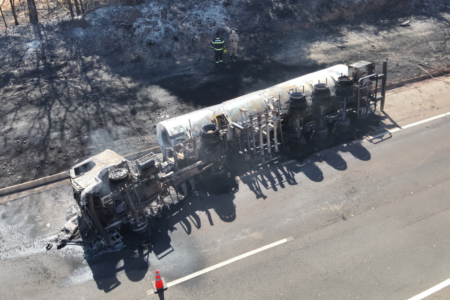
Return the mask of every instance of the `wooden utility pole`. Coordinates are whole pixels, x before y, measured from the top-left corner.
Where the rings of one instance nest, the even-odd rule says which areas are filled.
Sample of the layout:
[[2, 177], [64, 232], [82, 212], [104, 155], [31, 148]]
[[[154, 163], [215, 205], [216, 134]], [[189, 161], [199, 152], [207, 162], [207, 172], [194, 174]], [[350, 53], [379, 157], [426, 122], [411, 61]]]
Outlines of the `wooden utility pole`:
[[35, 2], [34, 0], [27, 0], [28, 8], [29, 15], [30, 21], [31, 24], [36, 25], [38, 24], [38, 15]]
[[0, 8], [0, 12], [2, 16], [5, 26], [7, 29], [7, 24], [4, 17], [3, 13], [1, 9], [1, 6]]
[[15, 22], [15, 25], [18, 26], [19, 24], [18, 22], [16, 13], [14, 4], [14, 0], [10, 0], [11, 7]]

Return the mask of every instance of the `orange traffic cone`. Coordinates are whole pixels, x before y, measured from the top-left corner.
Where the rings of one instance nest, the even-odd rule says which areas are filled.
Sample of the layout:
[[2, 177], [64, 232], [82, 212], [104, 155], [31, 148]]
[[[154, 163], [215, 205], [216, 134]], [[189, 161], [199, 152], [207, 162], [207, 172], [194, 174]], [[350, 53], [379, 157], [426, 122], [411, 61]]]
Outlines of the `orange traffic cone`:
[[153, 289], [154, 293], [156, 293], [159, 291], [164, 290], [167, 288], [165, 282], [164, 278], [161, 278], [161, 277], [158, 270], [156, 270], [155, 275], [155, 279], [156, 280], [152, 281]]

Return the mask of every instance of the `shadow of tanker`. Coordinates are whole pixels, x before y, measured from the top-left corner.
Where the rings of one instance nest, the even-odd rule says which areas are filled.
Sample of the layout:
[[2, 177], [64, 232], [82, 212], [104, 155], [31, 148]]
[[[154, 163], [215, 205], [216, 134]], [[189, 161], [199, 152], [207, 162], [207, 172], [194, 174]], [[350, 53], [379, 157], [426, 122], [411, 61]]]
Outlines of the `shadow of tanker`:
[[254, 170], [245, 174], [240, 176], [242, 183], [248, 186], [250, 190], [254, 193], [257, 199], [267, 199], [265, 191], [270, 190], [277, 192], [280, 188], [283, 189], [288, 185], [297, 185], [296, 174], [302, 174], [312, 182], [321, 183], [324, 179], [324, 173], [318, 165], [324, 162], [336, 170], [341, 171], [347, 170], [348, 166], [341, 153], [350, 153], [352, 156], [361, 161], [369, 161], [371, 158], [371, 153], [361, 144], [361, 138], [369, 134], [375, 127], [382, 130], [387, 128], [377, 115], [373, 115], [362, 121], [352, 117], [352, 126], [345, 134], [338, 134], [330, 124], [330, 133], [327, 140], [319, 143], [312, 139], [307, 139], [309, 143], [298, 149], [290, 149], [289, 153], [282, 156], [281, 163], [265, 166], [258, 170]]

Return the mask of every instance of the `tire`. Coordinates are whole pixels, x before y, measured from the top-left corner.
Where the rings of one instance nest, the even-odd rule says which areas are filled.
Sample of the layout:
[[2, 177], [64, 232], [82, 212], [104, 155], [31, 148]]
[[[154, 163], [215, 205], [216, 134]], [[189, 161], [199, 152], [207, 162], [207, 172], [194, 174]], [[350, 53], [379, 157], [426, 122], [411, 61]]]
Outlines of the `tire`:
[[328, 85], [323, 83], [319, 83], [314, 85], [313, 95], [316, 96], [325, 96], [325, 97], [330, 95], [331, 93], [330, 89]]
[[294, 111], [297, 111], [298, 112], [306, 108], [307, 108], [307, 103], [306, 98], [303, 93], [299, 92], [295, 92], [290, 94], [290, 111], [296, 112]]
[[129, 171], [125, 168], [117, 168], [109, 172], [108, 176], [110, 181], [113, 182], [120, 182], [128, 178], [129, 174]]
[[319, 129], [318, 130], [317, 128], [314, 134], [316, 140], [324, 140], [328, 138], [328, 136], [329, 132], [327, 127]]
[[208, 124], [203, 127], [201, 133], [202, 137], [207, 136], [217, 136], [219, 135], [219, 131], [216, 125], [212, 124]]
[[201, 137], [203, 142], [209, 144], [214, 144], [220, 141], [220, 134], [218, 129], [216, 125], [212, 124], [207, 124], [209, 125], [204, 126], [201, 131]]
[[304, 147], [307, 143], [306, 139], [303, 137], [299, 138], [291, 139], [288, 143], [294, 147], [298, 147], [299, 148]]
[[346, 132], [350, 127], [350, 121], [347, 117], [345, 120], [338, 120], [336, 123], [336, 130], [339, 132]]
[[290, 111], [293, 112], [300, 112], [307, 108], [308, 106], [306, 102], [296, 103], [291, 102], [289, 108]]

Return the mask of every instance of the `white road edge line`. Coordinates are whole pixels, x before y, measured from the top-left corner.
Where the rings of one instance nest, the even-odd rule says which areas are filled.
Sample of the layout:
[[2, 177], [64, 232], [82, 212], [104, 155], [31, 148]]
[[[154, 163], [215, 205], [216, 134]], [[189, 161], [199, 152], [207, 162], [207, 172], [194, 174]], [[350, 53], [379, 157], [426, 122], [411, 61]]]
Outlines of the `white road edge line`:
[[406, 125], [402, 127], [398, 127], [391, 130], [387, 130], [387, 131], [381, 133], [374, 136], [368, 136], [367, 135], [366, 140], [371, 141], [374, 139], [381, 137], [389, 133], [394, 133], [398, 131], [412, 127], [431, 121], [450, 115], [450, 112], [449, 112], [439, 115], [413, 123]]
[[237, 261], [258, 253], [280, 245], [285, 243], [291, 240], [293, 238], [286, 238], [281, 240], [262, 247], [240, 255], [225, 261], [204, 269], [186, 276], [171, 282], [167, 283], [167, 287], [170, 287], [191, 279], [209, 272]]
[[[278, 241], [259, 248], [246, 253], [240, 255], [225, 261], [204, 269], [186, 276], [168, 283], [167, 284], [168, 288], [176, 285], [186, 281], [204, 274], [232, 263], [269, 249], [283, 244], [294, 239], [291, 237], [289, 237]], [[149, 293], [153, 291], [149, 291]]]
[[407, 300], [420, 300], [425, 298], [448, 286], [450, 285], [450, 279], [447, 279], [447, 280], [419, 294]]

